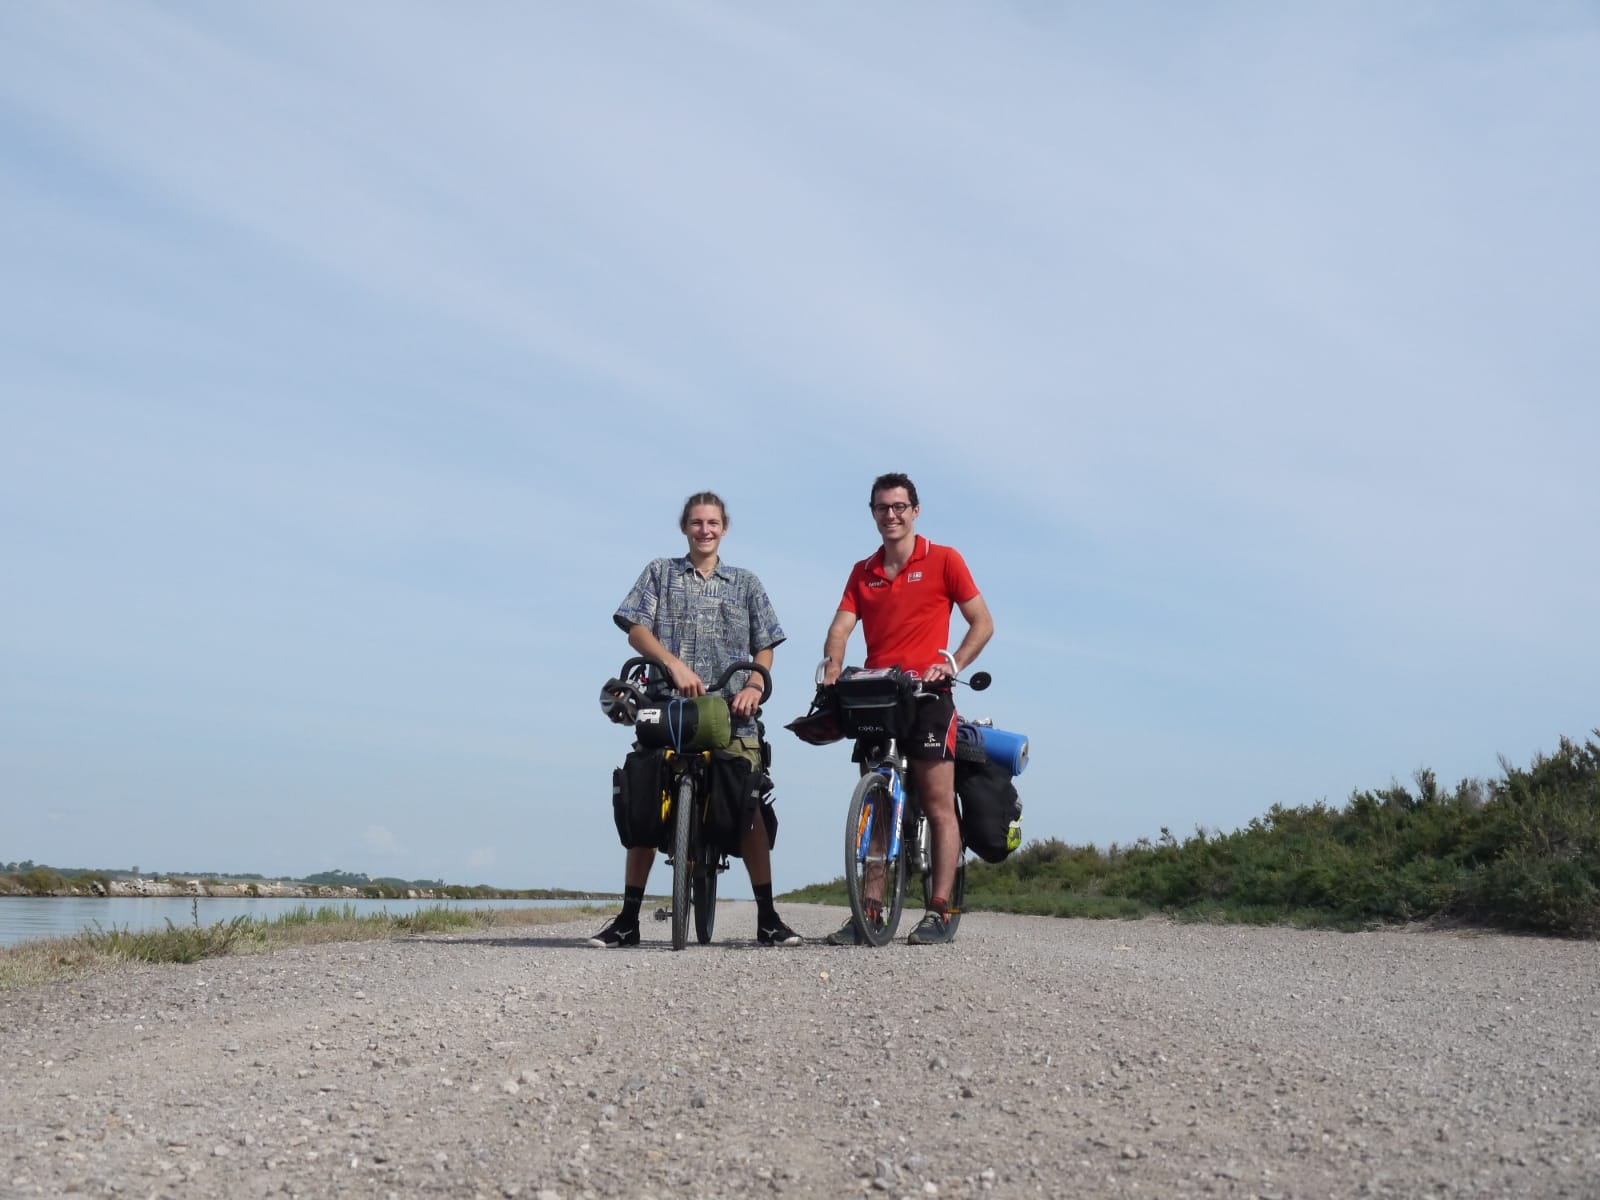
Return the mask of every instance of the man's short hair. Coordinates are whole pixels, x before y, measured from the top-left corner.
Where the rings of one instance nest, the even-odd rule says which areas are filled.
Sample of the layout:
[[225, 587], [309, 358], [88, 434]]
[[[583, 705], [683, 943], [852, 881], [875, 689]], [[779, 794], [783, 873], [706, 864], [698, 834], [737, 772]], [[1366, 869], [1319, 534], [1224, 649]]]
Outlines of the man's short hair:
[[907, 474], [900, 472], [893, 472], [880, 475], [874, 480], [869, 497], [869, 505], [875, 502], [879, 492], [900, 488], [906, 489], [910, 504], [914, 507], [920, 507], [916, 486]]

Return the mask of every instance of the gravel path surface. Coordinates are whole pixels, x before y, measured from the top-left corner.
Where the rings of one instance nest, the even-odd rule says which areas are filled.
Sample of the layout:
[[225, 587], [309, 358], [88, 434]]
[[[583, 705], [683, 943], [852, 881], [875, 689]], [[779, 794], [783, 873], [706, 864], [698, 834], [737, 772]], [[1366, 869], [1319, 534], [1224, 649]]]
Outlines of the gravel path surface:
[[[854, 1196], [1596, 1197], [1600, 1185], [1600, 945], [1533, 938], [1409, 931], [1349, 935], [1274, 929], [968, 915], [952, 947], [755, 948], [753, 905], [726, 904], [715, 945], [671, 953], [665, 923], [646, 922], [644, 947], [604, 952], [583, 946], [592, 923], [295, 949], [268, 956], [129, 970], [83, 983], [0, 994], [0, 1195], [645, 1197]], [[800, 932], [818, 938], [842, 921], [842, 909], [788, 906], [783, 913]]]

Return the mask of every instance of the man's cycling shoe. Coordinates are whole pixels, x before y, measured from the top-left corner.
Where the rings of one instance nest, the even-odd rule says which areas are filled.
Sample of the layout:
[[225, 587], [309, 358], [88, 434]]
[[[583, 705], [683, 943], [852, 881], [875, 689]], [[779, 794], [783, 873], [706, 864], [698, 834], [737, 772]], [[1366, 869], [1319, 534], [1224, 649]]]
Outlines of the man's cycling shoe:
[[945, 944], [953, 941], [954, 934], [949, 925], [948, 919], [937, 912], [929, 910], [908, 937], [907, 942], [912, 945]]
[[639, 945], [640, 940], [640, 931], [637, 924], [621, 925], [619, 916], [610, 922], [598, 933], [587, 940], [589, 946], [599, 948], [616, 948]]
[[779, 918], [770, 925], [758, 921], [757, 944], [767, 946], [796, 946], [801, 944], [803, 939]]
[[861, 945], [863, 941], [853, 919], [844, 924], [840, 929], [828, 935], [825, 940], [829, 945]]

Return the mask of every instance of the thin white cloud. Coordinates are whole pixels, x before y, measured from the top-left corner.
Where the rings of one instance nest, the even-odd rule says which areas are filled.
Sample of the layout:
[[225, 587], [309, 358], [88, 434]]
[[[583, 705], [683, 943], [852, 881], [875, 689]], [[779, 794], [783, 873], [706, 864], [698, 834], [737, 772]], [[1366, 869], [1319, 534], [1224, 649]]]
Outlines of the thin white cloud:
[[404, 856], [407, 852], [394, 832], [384, 826], [376, 825], [368, 825], [363, 832], [362, 841], [367, 851], [381, 858], [394, 858]]

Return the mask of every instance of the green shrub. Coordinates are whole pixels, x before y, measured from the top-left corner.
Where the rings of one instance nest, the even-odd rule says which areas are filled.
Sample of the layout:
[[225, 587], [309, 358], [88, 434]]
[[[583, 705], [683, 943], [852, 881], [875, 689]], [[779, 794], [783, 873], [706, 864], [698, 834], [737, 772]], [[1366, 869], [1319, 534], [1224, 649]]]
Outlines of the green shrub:
[[[1221, 834], [1199, 829], [1181, 842], [1164, 828], [1159, 838], [1101, 852], [1091, 846], [1071, 846], [1057, 840], [1030, 843], [1002, 864], [968, 863], [967, 908], [1070, 915], [1118, 915], [1159, 910], [1188, 919], [1271, 920], [1349, 928], [1446, 916], [1494, 927], [1583, 936], [1600, 935], [1600, 745], [1591, 739], [1582, 746], [1563, 738], [1558, 751], [1522, 770], [1503, 764], [1505, 779], [1491, 784], [1469, 779], [1447, 792], [1428, 769], [1417, 772], [1413, 783], [1354, 793], [1346, 805], [1273, 806], [1242, 829]], [[804, 898], [831, 901], [830, 888], [842, 895], [842, 881], [805, 891]]]
[[27, 893], [37, 895], [51, 894], [67, 890], [68, 884], [61, 874], [49, 868], [39, 867], [22, 872], [16, 876], [17, 882]]

